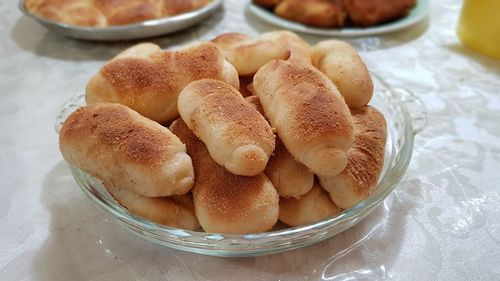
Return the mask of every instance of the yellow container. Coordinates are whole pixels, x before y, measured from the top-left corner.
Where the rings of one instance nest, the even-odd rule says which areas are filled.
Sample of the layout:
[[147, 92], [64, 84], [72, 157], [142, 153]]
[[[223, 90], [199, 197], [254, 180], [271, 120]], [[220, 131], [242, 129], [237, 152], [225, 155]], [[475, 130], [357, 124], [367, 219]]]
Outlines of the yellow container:
[[492, 57], [500, 59], [500, 0], [464, 0], [463, 6], [457, 31], [458, 36], [464, 45], [470, 48]]

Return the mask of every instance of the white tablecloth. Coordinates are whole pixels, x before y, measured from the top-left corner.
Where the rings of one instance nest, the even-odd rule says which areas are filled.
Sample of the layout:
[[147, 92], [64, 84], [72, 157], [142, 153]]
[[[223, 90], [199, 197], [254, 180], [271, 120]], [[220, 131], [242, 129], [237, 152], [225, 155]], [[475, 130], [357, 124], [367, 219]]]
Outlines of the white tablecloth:
[[[414, 155], [410, 168], [397, 188], [378, 209], [359, 225], [329, 240], [306, 248], [263, 257], [234, 259], [211, 257], [181, 252], [161, 247], [141, 239], [123, 228], [86, 198], [74, 181], [58, 150], [58, 137], [53, 128], [58, 108], [78, 91], [83, 91], [88, 78], [107, 60], [132, 43], [100, 44], [71, 40], [48, 31], [30, 19], [21, 15], [14, 0], [0, 1], [0, 177], [0, 280], [304, 280], [379, 280], [385, 278], [397, 280], [500, 280], [500, 61], [486, 58], [462, 47], [454, 34], [460, 8], [460, 1], [444, 0], [431, 2], [430, 20], [411, 29], [386, 36], [353, 41], [371, 69], [392, 84], [412, 90], [427, 106], [429, 123], [424, 131], [417, 136]], [[225, 10], [194, 29], [153, 40], [164, 48], [189, 42], [195, 38], [208, 39], [221, 32], [234, 31], [256, 34], [273, 28], [248, 13], [242, 1], [232, 0], [225, 3]], [[313, 43], [320, 38], [306, 37]]]

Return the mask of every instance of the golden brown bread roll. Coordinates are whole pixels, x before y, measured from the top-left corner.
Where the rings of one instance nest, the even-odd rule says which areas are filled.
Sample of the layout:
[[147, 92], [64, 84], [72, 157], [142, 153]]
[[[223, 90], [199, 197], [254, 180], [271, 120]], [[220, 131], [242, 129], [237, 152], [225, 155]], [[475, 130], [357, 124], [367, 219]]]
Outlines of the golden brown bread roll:
[[270, 180], [262, 173], [256, 176], [246, 177], [234, 175], [213, 161], [204, 145], [189, 129], [182, 119], [178, 119], [171, 124], [170, 129], [186, 144], [188, 153], [192, 158], [196, 176], [193, 188], [193, 195], [196, 215], [203, 229], [208, 232], [236, 234], [255, 233], [270, 230], [277, 221], [279, 209], [279, 197]]
[[193, 200], [191, 194], [179, 195], [164, 197], [146, 197], [125, 189], [112, 186], [107, 186], [106, 188], [115, 199], [117, 201], [131, 213], [135, 214], [156, 223], [168, 226], [190, 230], [197, 230], [200, 226], [195, 214]]
[[60, 149], [65, 160], [71, 164], [102, 180], [105, 186], [124, 188], [147, 197], [154, 197], [185, 194], [191, 189], [194, 181], [194, 173], [190, 157], [186, 153], [185, 147], [177, 137], [166, 128], [142, 116], [128, 107], [118, 104], [101, 103], [82, 107], [70, 115], [65, 121], [61, 130], [59, 139]]
[[365, 26], [370, 26], [406, 16], [411, 8], [416, 4], [416, 0], [369, 0], [371, 1], [363, 0], [343, 0], [345, 10], [349, 15], [350, 20], [354, 25]]
[[335, 177], [319, 177], [321, 186], [330, 193], [331, 199], [340, 207], [346, 209], [351, 207], [365, 198], [369, 196], [376, 184], [383, 168], [385, 147], [387, 138], [387, 129], [385, 120], [382, 114], [372, 106], [366, 106], [361, 109], [352, 111], [355, 133], [355, 139], [353, 147], [348, 152], [348, 162], [344, 171]]
[[274, 31], [263, 33], [258, 39], [253, 39], [241, 33], [225, 33], [218, 36], [211, 41], [223, 49], [225, 53], [225, 57], [235, 68], [238, 72], [240, 76], [254, 75], [260, 67], [275, 59], [290, 59], [300, 63], [311, 64], [309, 53], [310, 46], [302, 39], [294, 33], [287, 31]]
[[81, 26], [103, 27], [129, 24], [187, 12], [197, 9], [209, 3], [211, 0], [105, 0], [25, 0], [25, 8], [32, 14], [58, 22]]
[[[281, 140], [277, 136], [276, 141], [276, 147], [266, 166], [265, 173], [270, 179], [281, 197], [294, 197], [298, 198], [308, 192], [312, 187], [314, 183], [314, 175], [307, 167], [295, 160], [285, 147]], [[257, 96], [250, 96], [245, 98], [245, 100], [257, 109], [263, 116], [265, 115], [264, 110]]]
[[341, 27], [344, 25], [346, 18], [346, 14], [342, 6], [342, 0], [283, 0], [274, 9], [275, 14], [284, 18], [288, 19], [309, 25], [323, 27]]
[[178, 110], [183, 120], [198, 138], [204, 142], [212, 158], [220, 165], [224, 167], [233, 174], [245, 176], [254, 176], [263, 172], [275, 146], [273, 133], [270, 126], [264, 118], [257, 110], [247, 103], [241, 94], [234, 88], [225, 82], [214, 80], [199, 80], [191, 83], [183, 89], [179, 96], [178, 103]]
[[144, 116], [161, 123], [172, 121], [178, 117], [177, 104], [177, 97], [181, 90], [192, 81], [203, 79], [213, 79], [225, 81], [237, 88], [239, 87], [238, 73], [224, 58], [222, 51], [215, 45], [211, 43], [200, 43], [175, 51], [161, 51], [160, 48], [150, 43], [132, 47], [105, 64], [97, 74], [93, 76], [87, 85], [86, 92], [86, 100], [88, 104], [103, 102], [110, 102], [124, 104], [135, 110]]
[[332, 82], [320, 72], [312, 67], [279, 60], [275, 60], [267, 64], [258, 71], [254, 78], [253, 87], [260, 100], [271, 125], [276, 129], [278, 135], [290, 153], [296, 159], [318, 175], [333, 176], [341, 172], [347, 163], [347, 150], [351, 147], [353, 140], [353, 130], [351, 117], [348, 107]]
[[369, 103], [373, 94], [373, 83], [369, 72], [366, 66], [357, 52], [351, 45], [345, 42], [337, 40], [327, 40], [319, 43], [312, 48], [311, 55], [313, 65], [326, 75], [329, 79], [333, 81], [344, 98], [347, 104], [351, 108], [361, 108]]
[[316, 183], [315, 183], [311, 190], [306, 194], [297, 199], [298, 198], [280, 198], [280, 207], [279, 220], [290, 226], [298, 226], [311, 224], [335, 215], [341, 212], [341, 209], [333, 203], [326, 192]]

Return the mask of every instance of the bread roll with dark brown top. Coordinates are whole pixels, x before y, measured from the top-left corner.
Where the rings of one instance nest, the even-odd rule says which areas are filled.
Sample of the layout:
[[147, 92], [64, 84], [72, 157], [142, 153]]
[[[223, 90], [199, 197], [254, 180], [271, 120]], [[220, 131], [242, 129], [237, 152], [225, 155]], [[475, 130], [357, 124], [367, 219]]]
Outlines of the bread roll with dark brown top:
[[191, 189], [194, 181], [194, 174], [191, 159], [186, 153], [185, 147], [178, 138], [163, 126], [142, 116], [128, 107], [118, 104], [102, 103], [82, 107], [70, 115], [65, 121], [61, 130], [59, 139], [60, 149], [65, 160], [69, 163], [102, 180], [105, 186], [124, 188], [147, 197], [154, 197], [185, 194]]
[[371, 76], [365, 64], [355, 49], [349, 44], [345, 42], [337, 40], [327, 40], [319, 43], [311, 49], [311, 56], [314, 66], [326, 75], [329, 79], [333, 81], [344, 98], [347, 104], [351, 108], [361, 108], [369, 103], [373, 94], [373, 84]]
[[153, 222], [167, 226], [190, 230], [195, 230], [201, 227], [200, 225], [194, 211], [194, 204], [191, 194], [179, 195], [164, 197], [146, 197], [125, 189], [112, 186], [108, 186], [107, 189], [112, 196], [124, 207], [131, 213], [142, 217]]
[[280, 198], [280, 209], [279, 220], [290, 226], [298, 226], [311, 224], [335, 215], [341, 212], [341, 209], [333, 203], [329, 197], [327, 192], [322, 189], [316, 182], [311, 190], [306, 194], [297, 199], [298, 198]]
[[88, 104], [104, 102], [110, 102], [124, 104], [135, 110], [144, 116], [161, 123], [172, 121], [178, 117], [177, 104], [178, 95], [182, 89], [192, 81], [208, 78], [225, 81], [237, 88], [239, 87], [238, 75], [235, 69], [226, 61], [220, 48], [211, 43], [200, 43], [175, 51], [163, 51], [154, 44], [146, 43], [132, 47], [105, 64], [97, 74], [93, 76], [87, 85], [86, 92], [86, 100]]
[[361, 109], [352, 111], [355, 133], [355, 139], [353, 147], [348, 152], [348, 162], [346, 168], [338, 175], [334, 177], [319, 177], [321, 186], [330, 193], [331, 199], [340, 207], [345, 209], [349, 208], [369, 196], [373, 189], [377, 183], [383, 167], [386, 141], [387, 139], [387, 129], [386, 122], [382, 114], [376, 109], [370, 106], [366, 106]]
[[230, 85], [224, 82], [215, 80], [200, 80], [191, 83], [185, 87], [179, 95], [178, 108], [181, 117], [197, 137], [204, 142], [212, 158], [220, 165], [224, 167], [233, 174], [247, 176], [254, 176], [263, 172], [275, 145], [274, 135], [269, 124], [257, 110], [247, 103], [240, 93]]
[[196, 176], [193, 188], [193, 195], [196, 215], [203, 229], [208, 232], [235, 234], [256, 233], [270, 230], [277, 221], [279, 209], [279, 197], [270, 180], [263, 174], [251, 177], [238, 176], [231, 173], [216, 163], [210, 156], [206, 147], [189, 129], [182, 119], [178, 119], [171, 124], [170, 128], [186, 145], [188, 154], [192, 156]]
[[267, 64], [258, 71], [254, 78], [253, 87], [260, 100], [271, 125], [276, 129], [278, 135], [292, 156], [316, 174], [327, 176], [334, 176], [342, 171], [347, 163], [347, 150], [351, 147], [353, 140], [353, 130], [350, 112], [342, 97], [338, 92], [334, 84], [320, 72], [312, 67], [279, 60], [275, 60]]
[[[314, 183], [314, 175], [307, 167], [295, 160], [291, 154], [288, 151], [280, 139], [276, 137], [276, 147], [266, 166], [265, 173], [270, 179], [275, 187], [279, 195], [286, 198], [293, 197], [298, 198], [308, 192], [312, 187]], [[264, 110], [257, 96], [249, 96], [244, 99], [253, 106], [263, 115], [265, 115]]]

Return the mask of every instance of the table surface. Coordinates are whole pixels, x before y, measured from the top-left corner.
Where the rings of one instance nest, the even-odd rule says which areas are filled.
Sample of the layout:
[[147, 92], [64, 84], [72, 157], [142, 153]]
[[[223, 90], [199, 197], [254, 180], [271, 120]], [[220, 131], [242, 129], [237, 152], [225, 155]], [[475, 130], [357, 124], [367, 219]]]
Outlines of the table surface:
[[[235, 259], [211, 257], [181, 252], [161, 247], [141, 239], [117, 224], [105, 213], [88, 200], [75, 183], [58, 150], [58, 137], [54, 130], [55, 117], [61, 105], [77, 92], [83, 91], [87, 80], [108, 59], [133, 43], [98, 44], [68, 39], [48, 31], [20, 13], [15, 0], [0, 1], [0, 96], [0, 176], [4, 179], [0, 184], [0, 280], [326, 280], [377, 280], [385, 278], [399, 280], [500, 280], [500, 200], [499, 196], [500, 166], [500, 61], [483, 57], [461, 46], [454, 32], [460, 9], [460, 1], [446, 0], [432, 1], [429, 19], [413, 28], [387, 36], [357, 39], [351, 42], [360, 49], [370, 69], [393, 85], [410, 89], [425, 103], [428, 113], [428, 126], [417, 137], [413, 159], [405, 176], [395, 191], [363, 222], [336, 237], [309, 247], [269, 256]], [[237, 31], [254, 35], [274, 28], [250, 14], [242, 1], [225, 1], [225, 9], [194, 29], [151, 40], [165, 48], [189, 42], [195, 39], [208, 39], [222, 32]], [[306, 37], [312, 44], [322, 38]]]

